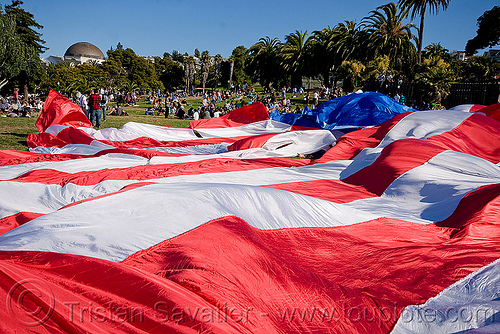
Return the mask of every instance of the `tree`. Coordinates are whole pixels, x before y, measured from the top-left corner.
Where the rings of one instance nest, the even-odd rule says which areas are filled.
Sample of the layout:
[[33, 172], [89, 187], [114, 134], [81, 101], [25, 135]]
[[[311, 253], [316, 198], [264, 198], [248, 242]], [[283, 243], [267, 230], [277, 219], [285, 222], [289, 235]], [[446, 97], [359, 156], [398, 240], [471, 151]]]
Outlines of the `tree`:
[[218, 88], [220, 80], [221, 74], [221, 67], [223, 59], [221, 55], [219, 54], [217, 54], [214, 58], [214, 64], [215, 82], [215, 88]]
[[[64, 62], [54, 65], [50, 65], [47, 69], [47, 78], [42, 84], [42, 89], [47, 92], [51, 89], [57, 90], [57, 88], [64, 93], [69, 94], [78, 90], [82, 92], [87, 92], [88, 90], [88, 83], [80, 80], [80, 76], [79, 72], [77, 68], [73, 63], [68, 62]], [[86, 85], [87, 87], [81, 87]]]
[[427, 9], [429, 9], [431, 13], [437, 13], [440, 7], [441, 9], [446, 10], [449, 4], [450, 0], [399, 0], [399, 6], [412, 10], [411, 17], [413, 20], [417, 15], [420, 15], [420, 20], [418, 42], [417, 46], [418, 54], [418, 63], [421, 63], [422, 59], [422, 51], [423, 35], [425, 16]]
[[285, 37], [285, 43], [281, 47], [280, 51], [282, 58], [282, 64], [284, 68], [291, 76], [291, 84], [301, 86], [302, 84], [302, 77], [305, 67], [306, 57], [311, 41], [311, 37], [307, 37], [308, 33], [307, 31], [303, 32], [298, 30], [290, 34]]
[[248, 56], [247, 49], [243, 46], [237, 46], [232, 52], [231, 58], [233, 62], [233, 67], [232, 75], [230, 75], [230, 83], [234, 78], [234, 82], [239, 85], [242, 85], [249, 80], [245, 70], [245, 66]]
[[[230, 88], [232, 85], [233, 76], [234, 72], [234, 58], [232, 54], [229, 59], [230, 65], [229, 82], [228, 88]], [[234, 54], [234, 49], [233, 52]]]
[[155, 57], [154, 66], [160, 81], [161, 81], [166, 89], [173, 89], [182, 87], [184, 82], [184, 70], [182, 66], [178, 63], [173, 61], [167, 53], [164, 53], [163, 58], [159, 57]]
[[478, 18], [477, 22], [478, 28], [476, 36], [472, 39], [467, 42], [466, 49], [466, 53], [469, 55], [475, 54], [477, 50], [487, 47], [492, 47], [500, 43], [500, 6], [495, 6], [490, 10], [485, 12], [482, 16]]
[[23, 68], [24, 63], [24, 52], [22, 44], [22, 41], [16, 31], [15, 21], [10, 17], [2, 13], [0, 7], [0, 88], [6, 85], [10, 79], [18, 75]]
[[34, 19], [34, 15], [26, 11], [20, 7], [23, 3], [23, 1], [17, 0], [12, 0], [11, 5], [5, 5], [5, 14], [15, 22], [15, 30], [22, 43], [20, 48], [18, 48], [16, 57], [21, 57], [25, 64], [21, 69], [18, 75], [18, 79], [22, 84], [24, 88], [24, 93], [27, 98], [28, 94], [28, 87], [31, 81], [35, 78], [37, 74], [41, 72], [42, 66], [39, 54], [48, 48], [42, 45], [46, 42], [41, 39], [41, 33], [33, 29], [42, 29], [43, 27]]
[[281, 43], [278, 38], [271, 38], [267, 36], [264, 38], [260, 38], [258, 42], [251, 46], [248, 51], [249, 55], [248, 70], [254, 77], [259, 79], [262, 86], [265, 87], [270, 87], [271, 84], [276, 81], [280, 66], [279, 65], [279, 58], [278, 54]]
[[369, 55], [367, 42], [368, 38], [368, 34], [363, 30], [361, 30], [360, 26], [353, 21], [345, 21], [345, 22], [337, 24], [334, 28], [333, 42], [331, 46], [331, 53], [333, 56], [333, 60], [332, 71], [336, 82], [338, 75], [342, 74], [340, 70], [341, 64], [345, 61], [351, 61], [356, 60], [365, 61], [373, 55]]
[[354, 90], [358, 86], [358, 82], [362, 77], [362, 75], [366, 68], [366, 66], [357, 60], [351, 61], [343, 61], [341, 65], [340, 70], [343, 74], [345, 79], [344, 82], [344, 89], [346, 92]]
[[117, 88], [122, 86], [125, 81], [127, 77], [127, 71], [123, 68], [122, 64], [123, 58], [123, 49], [117, 49], [115, 50], [111, 49], [106, 52], [108, 57], [106, 61], [102, 63], [102, 68], [107, 74], [107, 86], [113, 88]]
[[195, 71], [195, 60], [193, 56], [189, 56], [184, 58], [185, 81], [186, 83], [186, 90], [188, 93], [193, 82]]
[[393, 66], [399, 65], [401, 69], [403, 62], [411, 62], [415, 59], [415, 45], [411, 42], [414, 38], [411, 31], [415, 26], [412, 24], [403, 24], [403, 20], [408, 16], [408, 8], [400, 9], [393, 2], [379, 7], [375, 10], [370, 12], [371, 15], [363, 19], [363, 23], [369, 35], [368, 41], [370, 50], [372, 50], [374, 56], [388, 55], [392, 62]]
[[467, 62], [462, 65], [463, 79], [464, 82], [476, 82], [480, 83], [489, 82], [496, 82], [495, 77], [500, 74], [500, 62], [494, 60], [488, 57], [470, 57]]
[[203, 50], [201, 57], [202, 74], [202, 78], [203, 94], [205, 91], [205, 87], [208, 77], [210, 64], [210, 60], [209, 51], [205, 50], [204, 52]]
[[131, 83], [135, 83], [141, 91], [145, 91], [147, 88], [154, 89], [163, 89], [163, 83], [160, 81], [153, 62], [149, 60], [139, 56], [130, 48], [124, 49], [117, 49], [115, 50], [108, 50], [108, 59], [102, 65], [105, 70], [109, 73], [113, 83], [112, 87], [122, 89], [120, 88]]
[[368, 62], [366, 70], [366, 77], [369, 78], [377, 78], [380, 73], [385, 73], [389, 72], [390, 66], [390, 59], [388, 55], [384, 55], [382, 56], [378, 56], [374, 59], [369, 62]]
[[89, 62], [81, 65], [77, 66], [77, 71], [78, 69], [79, 76], [84, 78], [88, 81], [88, 85], [90, 89], [98, 89], [102, 87], [106, 87], [108, 82], [107, 75], [100, 64], [93, 64]]
[[423, 98], [423, 102], [440, 104], [442, 100], [449, 94], [452, 83], [457, 81], [459, 79], [459, 75], [455, 70], [451, 63], [451, 58], [447, 54], [443, 52], [445, 49], [438, 45], [433, 44], [425, 48], [427, 51], [422, 63], [416, 66], [415, 82], [420, 90], [420, 94]]
[[311, 67], [314, 74], [318, 73], [323, 76], [323, 82], [325, 85], [329, 85], [330, 72], [335, 64], [335, 58], [333, 50], [335, 39], [335, 30], [329, 27], [318, 31], [314, 31], [312, 37], [310, 50], [311, 56]]
[[172, 60], [176, 61], [180, 63], [182, 63], [184, 59], [183, 55], [181, 55], [179, 51], [175, 50], [173, 50], [172, 55]]
[[48, 48], [42, 45], [46, 42], [41, 39], [41, 33], [32, 28], [41, 29], [44, 27], [34, 20], [34, 15], [26, 11], [20, 7], [24, 2], [20, 0], [12, 0], [12, 5], [5, 5], [5, 13], [14, 19], [16, 25], [16, 29], [19, 36], [25, 45], [32, 47], [34, 47], [37, 53], [42, 53]]
[[336, 62], [338, 66], [345, 60], [351, 60], [354, 58], [365, 58], [360, 56], [358, 50], [362, 48], [364, 43], [360, 37], [361, 33], [360, 27], [353, 21], [345, 21], [345, 22], [337, 24], [334, 29], [334, 41], [332, 46], [332, 50], [336, 57]]

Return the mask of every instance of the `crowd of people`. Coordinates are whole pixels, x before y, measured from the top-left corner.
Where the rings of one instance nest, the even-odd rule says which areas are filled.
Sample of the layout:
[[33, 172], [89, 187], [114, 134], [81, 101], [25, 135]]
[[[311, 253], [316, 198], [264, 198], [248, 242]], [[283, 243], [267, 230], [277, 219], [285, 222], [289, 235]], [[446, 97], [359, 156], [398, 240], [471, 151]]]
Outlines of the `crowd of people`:
[[19, 94], [19, 89], [15, 88], [11, 96], [4, 97], [0, 96], [0, 112], [2, 117], [31, 117], [34, 112], [40, 112], [43, 106], [43, 103], [40, 98], [38, 98], [30, 95], [27, 99]]
[[[170, 117], [182, 119], [194, 120], [219, 117], [239, 107], [256, 102], [262, 102], [269, 110], [275, 109], [282, 113], [300, 113], [306, 107], [313, 109], [318, 106], [320, 100], [327, 100], [344, 95], [342, 88], [338, 87], [331, 89], [325, 86], [310, 92], [305, 90], [301, 87], [284, 87], [278, 92], [274, 88], [266, 89], [262, 92], [258, 92], [254, 89], [245, 84], [241, 88], [223, 91], [218, 89], [204, 92], [206, 93], [194, 93], [194, 97], [202, 98], [199, 106], [193, 107], [188, 107], [187, 97], [185, 92], [148, 92], [146, 100], [151, 106], [146, 109], [146, 115]], [[303, 95], [303, 101], [300, 103], [293, 103], [292, 99], [299, 99], [299, 94]], [[291, 100], [288, 96], [292, 93]]]

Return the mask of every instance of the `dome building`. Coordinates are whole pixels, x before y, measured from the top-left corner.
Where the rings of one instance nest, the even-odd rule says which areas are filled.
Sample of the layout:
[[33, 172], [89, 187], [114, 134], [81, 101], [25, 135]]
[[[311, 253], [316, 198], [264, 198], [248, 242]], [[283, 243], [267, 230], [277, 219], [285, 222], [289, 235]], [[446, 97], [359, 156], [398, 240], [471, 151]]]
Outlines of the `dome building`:
[[96, 61], [99, 63], [105, 62], [105, 58], [103, 52], [96, 46], [90, 43], [86, 42], [79, 42], [70, 46], [66, 51], [63, 57], [64, 61], [70, 61], [78, 64], [82, 64], [89, 61]]

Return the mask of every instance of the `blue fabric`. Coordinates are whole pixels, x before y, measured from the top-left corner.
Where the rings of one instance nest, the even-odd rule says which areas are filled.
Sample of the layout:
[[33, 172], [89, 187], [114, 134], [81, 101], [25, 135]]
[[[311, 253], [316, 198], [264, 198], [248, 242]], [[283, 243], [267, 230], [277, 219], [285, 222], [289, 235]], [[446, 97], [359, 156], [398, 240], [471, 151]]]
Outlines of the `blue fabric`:
[[322, 104], [315, 110], [318, 115], [318, 119], [320, 123], [325, 123], [324, 128], [332, 129], [339, 126], [343, 127], [348, 126], [372, 126], [380, 124], [390, 119], [396, 115], [405, 112], [413, 112], [415, 110], [397, 102], [391, 98], [383, 94], [376, 92], [365, 92], [357, 94], [355, 93], [328, 101]]
[[293, 125], [295, 126], [299, 126], [315, 128], [322, 128], [322, 127], [318, 122], [317, 116], [316, 115], [312, 115], [302, 114], [297, 119]]
[[287, 113], [281, 114], [275, 109], [274, 109], [270, 111], [270, 113], [271, 119], [284, 123], [292, 125], [295, 123], [300, 114], [291, 113]]
[[356, 93], [330, 100], [318, 106], [318, 108], [311, 110], [307, 107], [304, 108], [301, 114], [281, 114], [275, 110], [271, 112], [271, 119], [292, 125], [329, 129], [336, 129], [355, 128], [363, 126], [372, 126], [380, 124], [390, 119], [395, 115], [406, 112], [412, 112], [416, 110], [397, 102], [391, 98], [383, 94], [376, 92], [366, 92], [362, 93]]

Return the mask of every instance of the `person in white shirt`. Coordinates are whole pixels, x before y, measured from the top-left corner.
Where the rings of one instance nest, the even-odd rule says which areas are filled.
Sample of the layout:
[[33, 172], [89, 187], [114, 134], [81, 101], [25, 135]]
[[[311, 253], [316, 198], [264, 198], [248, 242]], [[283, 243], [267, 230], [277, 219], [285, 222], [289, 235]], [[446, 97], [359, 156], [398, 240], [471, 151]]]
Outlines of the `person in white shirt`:
[[82, 93], [80, 97], [80, 105], [83, 111], [87, 117], [88, 118], [89, 118], [88, 107], [88, 102], [86, 94], [84, 94]]
[[400, 96], [397, 92], [395, 96], [394, 95], [394, 99], [396, 102], [400, 102]]
[[317, 91], [315, 91], [313, 97], [312, 109], [315, 109], [318, 103], [319, 95]]
[[195, 110], [193, 114], [193, 119], [195, 120], [199, 120], [200, 114], [198, 110]]

